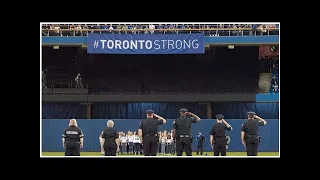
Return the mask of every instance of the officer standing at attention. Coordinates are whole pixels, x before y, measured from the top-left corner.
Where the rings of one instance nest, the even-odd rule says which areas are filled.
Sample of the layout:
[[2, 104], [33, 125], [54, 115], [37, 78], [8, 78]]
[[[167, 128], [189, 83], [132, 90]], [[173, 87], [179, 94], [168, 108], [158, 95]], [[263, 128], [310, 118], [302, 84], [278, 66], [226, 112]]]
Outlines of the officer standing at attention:
[[200, 118], [196, 115], [188, 111], [187, 109], [183, 108], [184, 109], [180, 109], [180, 117], [176, 119], [173, 123], [172, 135], [175, 140], [176, 138], [176, 150], [177, 156], [182, 156], [183, 151], [185, 151], [187, 156], [192, 156], [192, 147], [191, 149], [193, 139], [191, 131], [192, 125], [192, 123], [196, 123], [200, 121]]
[[69, 123], [69, 127], [65, 129], [63, 134], [62, 135], [62, 140], [63, 146], [66, 150], [65, 152], [65, 156], [80, 156], [80, 148], [84, 147], [83, 146], [83, 136], [84, 136], [80, 128], [79, 129], [77, 123], [76, 119], [71, 119]]
[[210, 143], [214, 150], [214, 156], [219, 156], [221, 152], [221, 156], [226, 156], [226, 150], [227, 140], [225, 131], [227, 130], [231, 132], [232, 128], [223, 118], [225, 117], [221, 114], [218, 114], [217, 116], [216, 114], [217, 122], [216, 124], [212, 126], [212, 128], [210, 132]]
[[116, 156], [116, 153], [120, 151], [119, 147], [120, 145], [120, 140], [118, 136], [118, 132], [113, 128], [114, 124], [115, 123], [111, 120], [110, 119], [107, 123], [107, 128], [104, 129], [102, 136], [102, 147], [103, 147], [105, 152], [105, 156]]
[[[152, 110], [147, 110], [146, 112], [146, 116], [147, 118], [142, 120], [139, 127], [138, 134], [139, 135], [141, 144], [143, 144], [144, 155], [147, 156], [156, 156], [157, 154], [157, 144], [159, 140], [158, 134], [158, 126], [166, 123], [166, 120], [162, 117], [153, 113], [155, 112]], [[153, 118], [158, 118], [156, 119]]]
[[267, 124], [267, 122], [263, 119], [258, 116], [257, 116], [255, 112], [248, 112], [248, 120], [243, 123], [242, 125], [241, 132], [241, 137], [242, 143], [246, 148], [247, 156], [257, 156], [258, 152], [258, 146], [260, 141], [259, 132], [259, 126], [263, 126]]

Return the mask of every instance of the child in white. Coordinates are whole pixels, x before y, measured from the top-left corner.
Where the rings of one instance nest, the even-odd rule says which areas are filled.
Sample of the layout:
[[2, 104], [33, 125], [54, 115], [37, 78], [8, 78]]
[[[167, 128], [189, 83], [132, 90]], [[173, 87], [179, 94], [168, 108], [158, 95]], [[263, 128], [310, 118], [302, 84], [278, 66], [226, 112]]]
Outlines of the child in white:
[[135, 154], [138, 155], [140, 154], [140, 138], [139, 137], [136, 133], [135, 131], [133, 137], [135, 138], [133, 139], [134, 147]]
[[105, 153], [104, 149], [102, 145], [102, 137], [103, 131], [102, 131], [99, 137], [100, 144], [101, 148], [101, 154], [104, 155]]
[[166, 153], [169, 155], [173, 154], [172, 153], [172, 144], [173, 140], [171, 134], [172, 133], [168, 133], [167, 139], [166, 142], [167, 148], [166, 149]]
[[164, 155], [165, 155], [166, 145], [166, 138], [167, 140], [166, 135], [164, 132], [161, 137], [161, 154]]
[[131, 131], [128, 135], [129, 150], [129, 154], [133, 154], [133, 145], [134, 137]]
[[120, 140], [121, 142], [122, 150], [122, 154], [125, 153], [127, 153], [127, 138], [125, 134], [124, 132]]

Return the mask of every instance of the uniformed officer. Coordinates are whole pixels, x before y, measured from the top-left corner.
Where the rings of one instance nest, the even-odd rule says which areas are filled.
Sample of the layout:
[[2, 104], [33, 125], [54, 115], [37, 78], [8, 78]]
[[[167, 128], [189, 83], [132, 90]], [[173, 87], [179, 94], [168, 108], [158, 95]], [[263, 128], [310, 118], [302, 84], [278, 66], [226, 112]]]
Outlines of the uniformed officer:
[[71, 119], [69, 123], [69, 127], [65, 129], [63, 134], [62, 135], [62, 140], [63, 146], [66, 150], [65, 152], [65, 156], [80, 156], [80, 148], [84, 147], [83, 146], [83, 136], [84, 136], [80, 128], [79, 129], [77, 123], [76, 119]]
[[222, 114], [218, 114], [217, 116], [216, 114], [217, 122], [216, 124], [212, 126], [212, 128], [210, 132], [210, 143], [214, 150], [214, 156], [219, 156], [221, 152], [221, 156], [226, 156], [226, 152], [227, 140], [225, 131], [227, 130], [230, 131], [232, 130], [232, 127], [224, 120], [224, 116]]
[[115, 123], [111, 120], [110, 119], [107, 123], [107, 128], [104, 129], [102, 136], [102, 145], [104, 149], [105, 153], [105, 156], [116, 156], [116, 153], [120, 151], [119, 147], [120, 145], [120, 140], [118, 136], [118, 132], [113, 128], [114, 124]]
[[260, 141], [259, 132], [259, 126], [263, 126], [267, 124], [267, 122], [263, 119], [258, 116], [257, 116], [255, 112], [248, 112], [248, 120], [243, 123], [242, 125], [241, 132], [241, 137], [242, 143], [246, 148], [247, 156], [257, 156], [258, 152], [258, 146]]
[[[152, 110], [147, 110], [146, 112], [146, 116], [147, 118], [142, 120], [139, 127], [138, 134], [140, 138], [141, 144], [143, 143], [143, 148], [145, 157], [146, 156], [156, 156], [157, 152], [157, 144], [159, 140], [158, 134], [158, 126], [166, 123], [166, 120], [162, 117], [153, 113], [155, 112]], [[158, 118], [156, 119], [153, 118]]]
[[176, 119], [173, 123], [172, 135], [175, 140], [176, 138], [176, 152], [177, 156], [182, 156], [184, 150], [187, 156], [192, 156], [192, 147], [191, 149], [193, 139], [191, 131], [192, 126], [192, 123], [196, 123], [200, 121], [200, 118], [196, 115], [188, 111], [187, 109], [183, 108], [184, 109], [180, 109], [180, 117]]

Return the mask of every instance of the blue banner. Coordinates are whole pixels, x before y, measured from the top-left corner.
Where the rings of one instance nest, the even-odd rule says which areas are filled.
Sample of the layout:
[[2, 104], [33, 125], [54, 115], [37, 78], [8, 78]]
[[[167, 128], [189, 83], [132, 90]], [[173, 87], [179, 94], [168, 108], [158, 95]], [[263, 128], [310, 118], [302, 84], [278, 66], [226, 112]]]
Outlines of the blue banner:
[[87, 44], [88, 46], [88, 53], [103, 54], [200, 54], [205, 52], [204, 34], [197, 33], [195, 34], [88, 34]]

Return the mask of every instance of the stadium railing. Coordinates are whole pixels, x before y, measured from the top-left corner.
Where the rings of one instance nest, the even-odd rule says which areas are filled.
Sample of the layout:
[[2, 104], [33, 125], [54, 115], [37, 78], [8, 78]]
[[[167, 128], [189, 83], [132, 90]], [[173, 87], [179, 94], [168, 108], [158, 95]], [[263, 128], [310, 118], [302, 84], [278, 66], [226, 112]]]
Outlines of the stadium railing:
[[[113, 94], [122, 95], [169, 95], [190, 95], [209, 94], [257, 94], [254, 92], [103, 92], [95, 93], [93, 92], [84, 93], [87, 95], [108, 95]], [[72, 93], [54, 92], [41, 92], [44, 94], [65, 95], [64, 94], [68, 95], [73, 94], [80, 94], [78, 93]]]
[[115, 29], [111, 30], [107, 29], [42, 29], [42, 35], [45, 36], [88, 36], [88, 33], [106, 33], [113, 34], [111, 33], [126, 34], [149, 34], [150, 32], [154, 32], [154, 34], [168, 34], [191, 33], [203, 33], [207, 36], [264, 36], [279, 35], [279, 28], [211, 28], [189, 29], [180, 29], [174, 28], [176, 29]]

